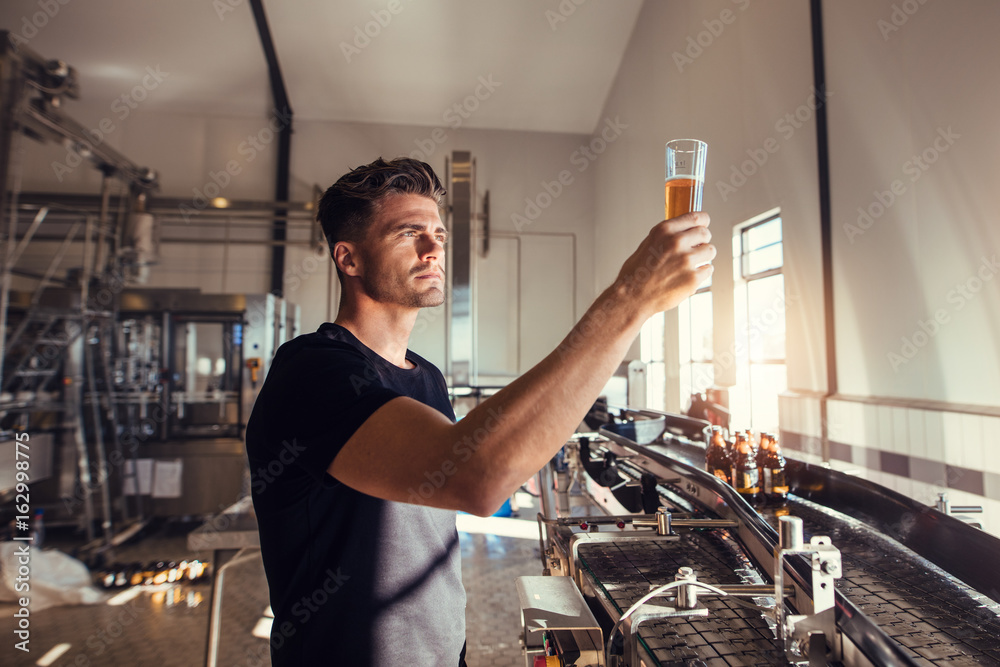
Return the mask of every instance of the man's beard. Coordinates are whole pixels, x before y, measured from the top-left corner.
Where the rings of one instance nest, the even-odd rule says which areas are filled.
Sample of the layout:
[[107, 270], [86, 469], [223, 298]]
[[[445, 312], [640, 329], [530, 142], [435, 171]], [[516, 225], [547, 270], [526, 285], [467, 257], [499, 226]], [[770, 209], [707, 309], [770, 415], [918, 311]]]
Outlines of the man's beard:
[[[412, 288], [408, 281], [399, 280], [395, 274], [379, 270], [366, 272], [362, 278], [365, 291], [373, 300], [383, 303], [393, 303], [401, 306], [422, 308], [439, 306], [444, 303], [443, 278], [441, 289], [419, 292]], [[411, 271], [407, 278], [431, 271], [432, 267], [419, 267]]]

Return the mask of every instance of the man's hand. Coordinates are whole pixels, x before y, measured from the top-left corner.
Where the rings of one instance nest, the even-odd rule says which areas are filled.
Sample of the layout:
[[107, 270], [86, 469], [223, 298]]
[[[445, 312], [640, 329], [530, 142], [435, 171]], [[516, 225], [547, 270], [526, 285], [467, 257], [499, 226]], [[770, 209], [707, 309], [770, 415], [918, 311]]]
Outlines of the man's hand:
[[654, 226], [635, 252], [624, 263], [613, 288], [619, 298], [627, 299], [637, 306], [643, 320], [655, 313], [671, 309], [693, 293], [714, 272], [711, 263], [718, 250], [710, 244], [709, 217], [706, 213], [696, 212], [663, 221]]

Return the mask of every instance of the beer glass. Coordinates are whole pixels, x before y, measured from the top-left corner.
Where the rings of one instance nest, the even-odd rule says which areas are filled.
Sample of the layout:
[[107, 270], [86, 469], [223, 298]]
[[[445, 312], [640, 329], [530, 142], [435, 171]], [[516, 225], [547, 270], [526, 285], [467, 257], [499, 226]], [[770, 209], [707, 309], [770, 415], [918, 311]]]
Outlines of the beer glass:
[[701, 210], [707, 152], [707, 143], [693, 139], [679, 139], [666, 142], [665, 173], [665, 220], [691, 212]]

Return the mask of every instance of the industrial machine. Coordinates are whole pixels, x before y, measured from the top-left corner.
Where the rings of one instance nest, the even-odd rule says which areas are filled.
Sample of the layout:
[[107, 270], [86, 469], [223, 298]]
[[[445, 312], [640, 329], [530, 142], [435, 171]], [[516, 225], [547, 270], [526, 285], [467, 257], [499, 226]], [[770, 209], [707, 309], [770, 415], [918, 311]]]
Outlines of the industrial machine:
[[[226, 209], [201, 211], [199, 230], [222, 229], [223, 239], [209, 232], [191, 237], [162, 234], [165, 218], [188, 228], [183, 199], [152, 198], [159, 185], [155, 170], [136, 164], [66, 112], [66, 102], [81, 96], [77, 71], [65, 62], [44, 57], [4, 30], [0, 35], [0, 284], [0, 531], [15, 514], [14, 495], [30, 485], [31, 508], [43, 510], [47, 526], [71, 525], [86, 531], [88, 551], [106, 549], [136, 533], [150, 517], [190, 517], [215, 514], [250, 492], [242, 434], [253, 403], [276, 347], [298, 333], [299, 309], [279, 297], [284, 271], [272, 270], [272, 294], [206, 294], [196, 289], [145, 288], [163, 242], [222, 245], [222, 292], [230, 244], [269, 245], [282, 262], [285, 245], [321, 246], [310, 209], [292, 202], [226, 202]], [[31, 143], [55, 143], [67, 149], [65, 164], [54, 165], [56, 178], [82, 165], [100, 172], [100, 193], [21, 193], [22, 154]], [[230, 238], [229, 227], [286, 226], [293, 219], [310, 234], [299, 241], [272, 237]], [[30, 473], [14, 466], [19, 438], [31, 436]]]
[[243, 429], [274, 352], [281, 343], [298, 334], [299, 308], [271, 295], [214, 295], [186, 289], [120, 288], [107, 302], [106, 309], [82, 318], [79, 289], [49, 289], [37, 300], [27, 293], [11, 292], [7, 319], [12, 330], [7, 337], [0, 410], [5, 428], [28, 430], [46, 456], [33, 467], [33, 501], [46, 509], [48, 524], [80, 523], [92, 537], [139, 518], [207, 515], [230, 505], [247, 491]]
[[[543, 576], [518, 578], [517, 586], [522, 610], [525, 665], [591, 666], [828, 664], [855, 665], [1000, 664], [1000, 574], [990, 564], [1000, 559], [1000, 541], [960, 520], [867, 481], [823, 467], [789, 459], [786, 471], [792, 492], [783, 503], [752, 506], [731, 487], [703, 469], [708, 422], [651, 411], [613, 410], [600, 406], [604, 413], [590, 424], [597, 431], [577, 434], [567, 450], [587, 472], [586, 490], [606, 512], [595, 516], [569, 516], [554, 509], [568, 507], [566, 499], [542, 493]], [[552, 468], [540, 472], [539, 489], [552, 489]], [[565, 494], [569, 480], [563, 475], [557, 487]]]

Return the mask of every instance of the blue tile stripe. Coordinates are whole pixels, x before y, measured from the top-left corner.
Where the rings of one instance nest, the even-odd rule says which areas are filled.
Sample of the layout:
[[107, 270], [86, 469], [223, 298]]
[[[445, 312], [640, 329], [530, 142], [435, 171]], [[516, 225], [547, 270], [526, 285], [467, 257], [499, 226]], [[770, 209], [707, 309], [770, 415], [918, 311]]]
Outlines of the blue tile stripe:
[[[863, 460], [867, 468], [939, 486], [966, 492], [1000, 501], [1000, 476], [946, 463], [868, 447], [861, 447], [830, 440], [829, 447], [831, 459], [852, 463]], [[785, 449], [819, 455], [821, 451], [820, 438], [781, 430], [780, 444]]]

